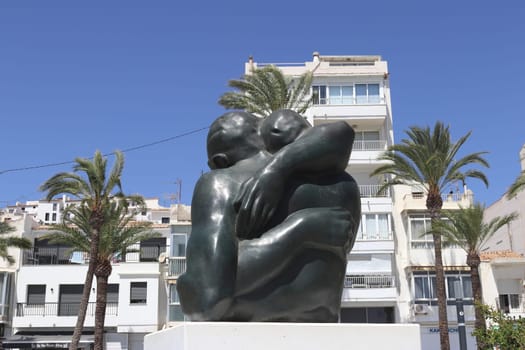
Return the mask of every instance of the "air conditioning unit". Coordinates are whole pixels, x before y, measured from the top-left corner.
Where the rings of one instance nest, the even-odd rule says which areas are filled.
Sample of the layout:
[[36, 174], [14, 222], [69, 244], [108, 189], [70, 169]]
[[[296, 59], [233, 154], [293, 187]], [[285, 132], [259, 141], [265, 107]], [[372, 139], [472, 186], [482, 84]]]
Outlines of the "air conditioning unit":
[[425, 315], [429, 313], [429, 306], [425, 304], [414, 304], [413, 306], [412, 304], [412, 309], [415, 315]]

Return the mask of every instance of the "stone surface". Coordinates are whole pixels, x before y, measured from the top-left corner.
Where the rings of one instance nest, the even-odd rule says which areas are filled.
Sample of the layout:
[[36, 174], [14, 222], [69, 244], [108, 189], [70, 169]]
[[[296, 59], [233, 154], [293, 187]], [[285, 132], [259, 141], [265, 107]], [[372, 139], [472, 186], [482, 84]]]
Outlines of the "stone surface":
[[192, 322], [146, 335], [144, 342], [144, 350], [161, 350], [166, 349], [189, 350], [291, 350], [320, 350], [377, 349], [400, 350], [421, 350], [421, 345], [419, 325], [415, 324], [343, 324], [309, 323], [305, 324], [289, 323], [254, 323]]

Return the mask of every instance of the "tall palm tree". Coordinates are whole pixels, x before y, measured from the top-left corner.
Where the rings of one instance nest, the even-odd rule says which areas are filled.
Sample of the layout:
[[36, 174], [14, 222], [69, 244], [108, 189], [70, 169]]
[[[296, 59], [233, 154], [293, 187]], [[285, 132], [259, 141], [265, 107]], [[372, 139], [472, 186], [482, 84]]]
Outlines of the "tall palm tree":
[[279, 109], [290, 109], [302, 114], [311, 104], [313, 98], [309, 97], [313, 74], [310, 72], [305, 73], [296, 79], [292, 79], [284, 75], [280, 69], [272, 65], [257, 69], [253, 69], [250, 74], [244, 75], [242, 79], [229, 81], [228, 85], [238, 90], [224, 93], [220, 98], [218, 103], [228, 109], [241, 109], [254, 114], [260, 117], [264, 117]]
[[13, 232], [16, 230], [6, 222], [0, 222], [0, 257], [8, 262], [10, 265], [14, 264], [15, 260], [8, 252], [8, 248], [12, 247], [17, 248], [24, 249], [28, 249], [32, 247], [31, 241], [26, 238], [21, 237], [9, 236], [8, 234]]
[[60, 194], [67, 194], [81, 200], [80, 206], [86, 206], [90, 209], [88, 221], [91, 238], [91, 245], [89, 253], [90, 258], [77, 320], [69, 350], [76, 350], [82, 333], [94, 273], [97, 261], [94, 257], [98, 257], [99, 239], [99, 233], [106, 221], [107, 209], [113, 200], [118, 198], [123, 205], [134, 198], [125, 196], [122, 191], [121, 179], [124, 163], [124, 156], [120, 151], [115, 152], [115, 162], [111, 170], [107, 171], [107, 159], [97, 150], [92, 159], [80, 158], [75, 159], [76, 163], [73, 167], [73, 172], [62, 172], [53, 176], [40, 186], [40, 191], [47, 192], [46, 199], [50, 200]]
[[[131, 246], [143, 240], [159, 236], [159, 234], [152, 231], [150, 222], [133, 222], [134, 211], [130, 211], [124, 206], [117, 202], [112, 202], [105, 210], [105, 221], [99, 232], [99, 247], [94, 274], [97, 281], [97, 294], [96, 298], [94, 346], [95, 350], [103, 350], [103, 335], [107, 301], [108, 279], [112, 271], [111, 261], [117, 255], [124, 256]], [[64, 244], [71, 247], [74, 251], [90, 252], [93, 237], [89, 222], [91, 215], [91, 209], [85, 205], [67, 210], [64, 220], [58, 225], [52, 227], [55, 231], [45, 236], [53, 242]]]
[[[481, 156], [486, 152], [480, 152], [469, 154], [457, 160], [458, 152], [470, 136], [470, 132], [463, 136], [456, 142], [451, 141], [449, 127], [438, 121], [432, 131], [429, 127], [423, 128], [412, 126], [406, 133], [408, 138], [390, 147], [379, 159], [388, 161], [388, 163], [376, 169], [370, 176], [389, 175], [382, 189], [395, 184], [417, 184], [424, 187], [427, 193], [426, 202], [426, 207], [431, 218], [431, 226], [439, 220], [443, 202], [441, 194], [458, 181], [464, 182], [468, 178], [475, 178], [481, 180], [488, 186], [488, 182], [485, 175], [481, 171], [470, 169], [464, 171], [465, 167], [476, 164], [487, 167], [489, 163]], [[448, 322], [446, 310], [446, 303], [445, 282], [443, 266], [441, 236], [433, 232], [436, 280], [436, 292], [438, 299], [438, 310], [441, 350], [449, 350], [450, 346], [448, 334]]]
[[514, 197], [521, 191], [525, 188], [525, 171], [522, 171], [520, 175], [516, 178], [515, 182], [512, 184], [507, 192], [507, 198], [510, 199]]
[[[482, 288], [479, 275], [480, 253], [482, 245], [498, 230], [512, 221], [517, 218], [517, 214], [513, 213], [502, 217], [495, 217], [487, 223], [484, 220], [485, 205], [476, 203], [469, 207], [453, 211], [443, 211], [442, 216], [445, 220], [436, 222], [432, 229], [442, 234], [446, 241], [457, 245], [464, 249], [467, 254], [467, 258], [466, 263], [470, 268], [473, 295], [475, 304], [479, 306], [482, 302]], [[476, 319], [475, 324], [476, 329], [481, 330], [485, 329], [485, 320], [479, 307], [476, 307], [475, 312]], [[480, 350], [484, 348], [481, 339], [477, 338], [477, 343]]]

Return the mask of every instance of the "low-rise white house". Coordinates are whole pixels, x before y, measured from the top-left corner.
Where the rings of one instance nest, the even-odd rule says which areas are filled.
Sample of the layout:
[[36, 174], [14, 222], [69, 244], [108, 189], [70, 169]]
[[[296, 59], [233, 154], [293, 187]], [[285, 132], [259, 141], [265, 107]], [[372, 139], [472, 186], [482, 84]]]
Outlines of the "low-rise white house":
[[[3, 324], [6, 330], [3, 348], [17, 348], [26, 346], [60, 348], [67, 347], [75, 325], [88, 262], [86, 254], [73, 251], [68, 247], [53, 243], [42, 237], [48, 232], [50, 222], [40, 221], [41, 211], [52, 210], [54, 202], [31, 201], [31, 212], [26, 203], [7, 208], [6, 212], [19, 235], [29, 238], [33, 243], [33, 248], [25, 251], [14, 251], [18, 263], [1, 272], [2, 280]], [[165, 279], [168, 270], [167, 257], [169, 251], [173, 251], [170, 245], [172, 241], [172, 226], [189, 223], [189, 208], [183, 205], [159, 206], [157, 199], [147, 199], [147, 208], [136, 216], [136, 220], [153, 222], [153, 229], [159, 233], [160, 237], [138, 242], [126, 256], [116, 257], [112, 264], [113, 271], [109, 278], [105, 327], [105, 337], [106, 349], [116, 349], [142, 350], [144, 335], [164, 327], [168, 323], [169, 307], [168, 303], [169, 285]], [[93, 342], [94, 317], [96, 293], [96, 282], [94, 280], [80, 347], [89, 350]], [[66, 205], [79, 203], [67, 199], [57, 205], [57, 217]]]

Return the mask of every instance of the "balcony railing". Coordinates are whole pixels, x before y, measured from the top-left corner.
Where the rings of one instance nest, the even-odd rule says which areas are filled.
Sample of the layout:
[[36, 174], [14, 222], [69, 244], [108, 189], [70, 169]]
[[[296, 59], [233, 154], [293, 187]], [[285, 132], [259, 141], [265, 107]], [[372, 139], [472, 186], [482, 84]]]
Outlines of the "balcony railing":
[[344, 288], [391, 288], [395, 287], [394, 280], [394, 276], [390, 275], [346, 275], [344, 283]]
[[390, 197], [390, 190], [391, 189], [387, 188], [384, 189], [379, 192], [381, 185], [375, 184], [371, 184], [373, 185], [359, 185], [359, 189], [361, 198], [383, 197]]
[[168, 273], [169, 277], [177, 277], [184, 273], [186, 270], [186, 257], [169, 257], [169, 269]]
[[[47, 303], [37, 304], [17, 303], [16, 314], [17, 317], [32, 316], [77, 316], [79, 311], [80, 303]], [[116, 316], [118, 313], [118, 303], [107, 303], [106, 308], [106, 316]], [[92, 302], [88, 304], [86, 316], [95, 316], [96, 303]]]
[[23, 250], [23, 265], [51, 265], [80, 264], [87, 263], [89, 254], [80, 252], [72, 252], [70, 247], [36, 247], [32, 250]]
[[372, 240], [376, 241], [391, 240], [393, 239], [393, 236], [392, 232], [379, 232], [373, 233], [361, 232], [363, 233], [358, 233], [356, 240], [360, 241], [361, 240]]
[[353, 144], [353, 146], [352, 150], [355, 151], [382, 151], [386, 149], [386, 140], [355, 140]]

